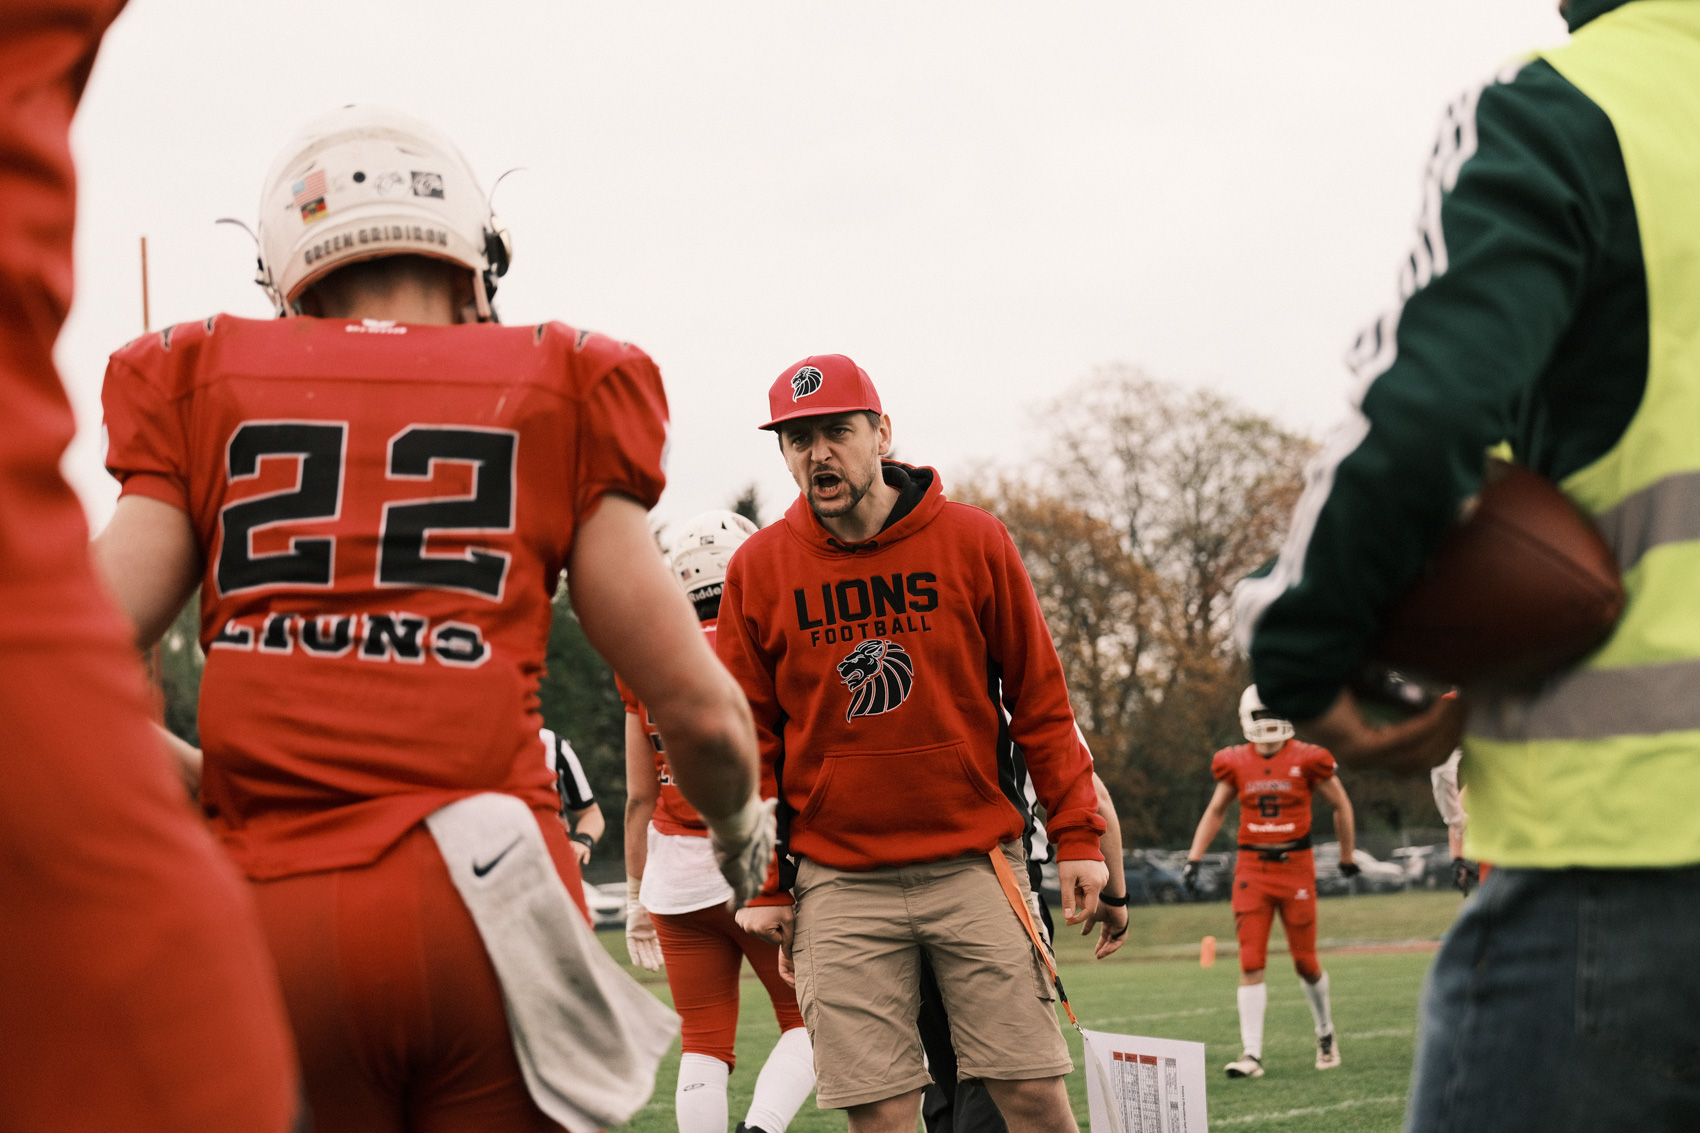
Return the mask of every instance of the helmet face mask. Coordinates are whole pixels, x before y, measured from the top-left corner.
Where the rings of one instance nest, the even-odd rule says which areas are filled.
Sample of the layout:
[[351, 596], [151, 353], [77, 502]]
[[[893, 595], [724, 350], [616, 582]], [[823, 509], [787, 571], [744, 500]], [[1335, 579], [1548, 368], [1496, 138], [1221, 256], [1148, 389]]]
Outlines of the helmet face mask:
[[748, 518], [730, 511], [717, 509], [700, 514], [685, 524], [674, 540], [668, 559], [675, 579], [694, 603], [718, 597], [725, 580], [727, 569], [734, 552], [757, 528]]
[[301, 293], [331, 272], [350, 263], [393, 255], [423, 255], [452, 263], [472, 271], [475, 303], [480, 321], [496, 319], [490, 300], [512, 257], [511, 239], [490, 209], [470, 166], [451, 141], [423, 122], [385, 106], [347, 106], [312, 120], [284, 147], [266, 178], [259, 214], [260, 282], [280, 315], [298, 314]]
[[1242, 731], [1247, 741], [1256, 744], [1279, 744], [1293, 738], [1296, 733], [1291, 722], [1274, 714], [1263, 704], [1254, 685], [1246, 688], [1241, 697], [1239, 712]]

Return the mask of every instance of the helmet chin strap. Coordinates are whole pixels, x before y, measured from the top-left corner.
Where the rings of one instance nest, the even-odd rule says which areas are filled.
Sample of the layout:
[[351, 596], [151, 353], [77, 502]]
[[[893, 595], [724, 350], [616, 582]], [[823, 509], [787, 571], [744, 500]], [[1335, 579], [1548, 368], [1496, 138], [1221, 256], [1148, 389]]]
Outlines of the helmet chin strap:
[[493, 206], [494, 197], [502, 182], [512, 173], [524, 171], [522, 166], [509, 169], [497, 177], [486, 197], [486, 220], [483, 232], [486, 268], [476, 273], [475, 286], [477, 309], [480, 321], [501, 322], [491, 304], [497, 289], [497, 280], [506, 273], [510, 266], [512, 257], [512, 243], [510, 235], [495, 213]]
[[291, 311], [263, 258], [260, 241], [257, 235], [249, 225], [237, 218], [226, 217], [215, 219], [215, 224], [230, 224], [238, 227], [248, 234], [255, 244], [256, 254], [256, 268], [255, 281], [262, 289], [271, 302], [278, 317], [284, 317], [290, 313], [299, 314], [299, 309]]
[[487, 285], [487, 271], [485, 272], [474, 272], [474, 282], [473, 286], [476, 312], [479, 322], [500, 323], [489, 298], [495, 288]]

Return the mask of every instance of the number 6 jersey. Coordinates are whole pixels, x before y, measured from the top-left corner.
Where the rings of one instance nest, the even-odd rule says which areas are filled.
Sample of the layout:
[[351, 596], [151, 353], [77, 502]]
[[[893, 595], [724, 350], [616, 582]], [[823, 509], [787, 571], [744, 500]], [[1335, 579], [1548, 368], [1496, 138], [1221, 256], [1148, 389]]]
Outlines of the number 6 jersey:
[[127, 495], [148, 495], [188, 514], [205, 561], [201, 589], [203, 806], [231, 854], [256, 879], [371, 863], [422, 817], [460, 796], [498, 789], [554, 810], [553, 782], [535, 752], [539, 726], [537, 687], [543, 669], [552, 594], [578, 526], [606, 492], [624, 493], [650, 508], [662, 490], [668, 416], [659, 374], [641, 350], [559, 324], [430, 326], [304, 318], [263, 321], [217, 316], [138, 339], [111, 357], [104, 390], [109, 468]]
[[1336, 761], [1326, 749], [1291, 738], [1272, 755], [1264, 756], [1250, 742], [1223, 749], [1213, 756], [1211, 768], [1213, 778], [1233, 785], [1241, 807], [1238, 841], [1241, 845], [1270, 845], [1294, 841], [1309, 835], [1312, 819], [1311, 796], [1313, 786], [1335, 776]]

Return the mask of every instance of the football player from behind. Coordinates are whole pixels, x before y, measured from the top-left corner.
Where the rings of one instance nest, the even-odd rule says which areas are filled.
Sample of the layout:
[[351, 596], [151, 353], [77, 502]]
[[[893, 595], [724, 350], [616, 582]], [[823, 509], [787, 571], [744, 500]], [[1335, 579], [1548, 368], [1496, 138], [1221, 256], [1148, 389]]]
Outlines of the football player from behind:
[[1186, 886], [1193, 888], [1202, 857], [1217, 834], [1232, 801], [1240, 804], [1238, 847], [1231, 902], [1238, 940], [1241, 975], [1238, 997], [1243, 1053], [1225, 1067], [1229, 1077], [1261, 1077], [1263, 1028], [1267, 1001], [1265, 973], [1268, 940], [1275, 915], [1279, 913], [1291, 955], [1316, 1025], [1318, 1070], [1339, 1067], [1341, 1059], [1331, 1017], [1328, 977], [1316, 955], [1317, 910], [1314, 861], [1311, 847], [1312, 793], [1319, 792], [1335, 809], [1335, 824], [1340, 846], [1340, 872], [1347, 877], [1356, 876], [1354, 818], [1351, 803], [1335, 772], [1335, 761], [1327, 750], [1295, 740], [1293, 725], [1264, 708], [1254, 685], [1243, 692], [1240, 705], [1241, 726], [1248, 743], [1217, 751], [1210, 766], [1217, 785], [1197, 828], [1185, 869]]
[[[703, 821], [672, 780], [668, 743], [624, 681], [619, 688], [626, 706], [628, 942], [632, 962], [653, 971], [665, 965], [675, 1009], [682, 1019], [683, 1046], [675, 1097], [679, 1133], [725, 1133], [728, 1120], [727, 1083], [735, 1062], [734, 1042], [738, 1023], [740, 970], [746, 957], [770, 997], [781, 1034], [757, 1077], [751, 1105], [738, 1133], [782, 1133], [815, 1086], [813, 1052], [793, 988], [779, 975], [779, 946], [742, 930], [726, 904], [732, 893], [715, 867]], [[708, 641], [713, 642], [727, 567], [736, 548], [757, 529], [750, 519], [718, 509], [695, 517], [679, 532], [670, 557], [675, 576], [694, 605]], [[775, 793], [770, 781], [763, 794]]]
[[[281, 317], [266, 322], [220, 315], [141, 338], [112, 356], [104, 390], [110, 466], [123, 492], [95, 554], [144, 646], [156, 640], [198, 584], [206, 661], [201, 697], [202, 807], [247, 879], [280, 974], [316, 1129], [546, 1130], [620, 1111], [653, 1083], [626, 1073], [630, 1017], [608, 1010], [578, 1028], [587, 992], [566, 975], [583, 963], [582, 891], [549, 766], [538, 758], [538, 692], [554, 589], [564, 567], [585, 636], [643, 698], [670, 738], [673, 772], [702, 814], [733, 891], [761, 884], [771, 853], [747, 703], [710, 651], [650, 537], [646, 512], [662, 491], [668, 413], [658, 370], [640, 349], [557, 323], [498, 326], [490, 302], [510, 249], [464, 157], [429, 126], [393, 111], [351, 105], [315, 120], [284, 150], [265, 183], [259, 223], [260, 279]], [[474, 913], [507, 896], [502, 932], [484, 935]], [[501, 978], [525, 977], [527, 995], [505, 995]]]

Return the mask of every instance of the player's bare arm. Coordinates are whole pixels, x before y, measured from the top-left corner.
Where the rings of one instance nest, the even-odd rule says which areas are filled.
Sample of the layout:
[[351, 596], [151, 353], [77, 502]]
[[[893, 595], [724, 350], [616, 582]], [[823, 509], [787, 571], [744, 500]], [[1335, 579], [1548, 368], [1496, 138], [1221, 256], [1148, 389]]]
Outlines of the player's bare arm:
[[1391, 726], [1377, 727], [1366, 720], [1351, 692], [1343, 689], [1322, 716], [1294, 723], [1297, 737], [1328, 749], [1342, 766], [1353, 768], [1381, 768], [1401, 774], [1420, 774], [1445, 761], [1462, 740], [1465, 714], [1461, 697], [1445, 696], [1419, 715]]
[[1235, 787], [1229, 782], [1219, 780], [1200, 820], [1187, 856], [1189, 863], [1198, 862], [1216, 837], [1226, 816], [1228, 808], [1235, 798]]
[[633, 500], [611, 493], [581, 526], [573, 548], [568, 574], [574, 608], [592, 645], [627, 682], [667, 738], [669, 762], [686, 797], [711, 825], [735, 817], [757, 792], [757, 764], [753, 722], [741, 690], [708, 648], [691, 606], [671, 578], [650, 534], [645, 510]]
[[637, 713], [629, 712], [625, 714], [624, 742], [627, 795], [624, 820], [626, 870], [629, 879], [641, 880], [647, 863], [647, 830], [656, 810], [660, 786], [650, 745]]
[[202, 563], [195, 532], [187, 514], [168, 504], [142, 495], [121, 496], [110, 522], [92, 544], [91, 552], [98, 570], [114, 598], [135, 627], [137, 647], [145, 649], [159, 641], [201, 579]]
[[[112, 519], [91, 547], [92, 558], [109, 591], [136, 629], [137, 647], [147, 649], [161, 638], [199, 582], [202, 561], [188, 515], [171, 505], [143, 496], [133, 495], [120, 498]], [[166, 751], [175, 763], [190, 797], [198, 797], [202, 766], [202, 751], [155, 725]]]
[[581, 525], [569, 561], [569, 587], [588, 641], [622, 674], [660, 732], [668, 737], [670, 767], [679, 788], [708, 826], [716, 857], [733, 891], [732, 904], [741, 905], [757, 892], [771, 868], [775, 833], [773, 802], [760, 799], [757, 751], [753, 720], [744, 694], [707, 645], [691, 605], [672, 578], [650, 535], [645, 509], [634, 500], [610, 492]]
[[1340, 847], [1340, 862], [1352, 863], [1355, 850], [1355, 818], [1352, 803], [1338, 777], [1334, 776], [1319, 783], [1316, 789], [1335, 810], [1335, 828]]
[[[1087, 935], [1094, 924], [1101, 925], [1099, 938], [1094, 951], [1095, 958], [1102, 959], [1117, 951], [1126, 940], [1130, 913], [1126, 904], [1127, 888], [1119, 818], [1106, 786], [1095, 771], [1092, 777], [1098, 801], [1098, 812], [1105, 822], [1106, 828], [1100, 839], [1100, 848], [1104, 855], [1108, 873], [1108, 881], [1099, 899], [1097, 910], [1083, 922], [1082, 935]], [[1118, 906], [1109, 904], [1102, 895], [1120, 896], [1124, 903]]]
[[627, 883], [627, 913], [626, 930], [629, 955], [633, 963], [652, 971], [659, 970], [663, 963], [662, 951], [653, 921], [640, 899], [643, 874], [647, 864], [648, 830], [658, 802], [660, 784], [650, 744], [637, 713], [625, 713], [625, 744], [627, 799], [624, 818]]

